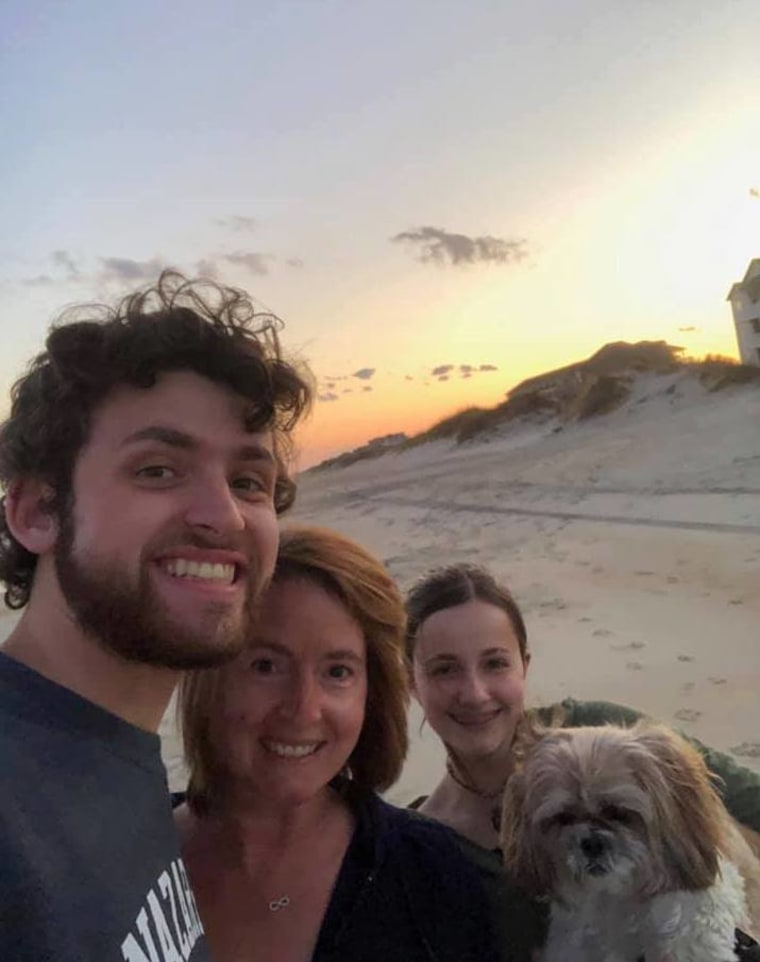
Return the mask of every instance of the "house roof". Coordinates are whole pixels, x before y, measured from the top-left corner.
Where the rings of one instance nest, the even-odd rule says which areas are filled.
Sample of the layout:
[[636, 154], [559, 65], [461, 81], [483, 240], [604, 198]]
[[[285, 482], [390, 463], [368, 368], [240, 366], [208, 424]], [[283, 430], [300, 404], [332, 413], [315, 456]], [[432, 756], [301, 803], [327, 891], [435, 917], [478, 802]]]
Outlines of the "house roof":
[[742, 282], [744, 284], [760, 274], [760, 258], [755, 258], [751, 260]]
[[750, 262], [743, 279], [741, 282], [734, 283], [729, 291], [726, 299], [731, 300], [735, 294], [741, 291], [745, 291], [755, 300], [760, 294], [760, 258], [753, 258]]

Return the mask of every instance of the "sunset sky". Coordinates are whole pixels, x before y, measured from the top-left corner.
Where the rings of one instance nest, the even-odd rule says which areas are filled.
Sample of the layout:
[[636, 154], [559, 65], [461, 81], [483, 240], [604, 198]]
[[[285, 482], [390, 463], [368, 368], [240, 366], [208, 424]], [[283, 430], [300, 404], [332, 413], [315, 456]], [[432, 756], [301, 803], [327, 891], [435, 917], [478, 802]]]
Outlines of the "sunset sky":
[[3, 341], [0, 380], [3, 393], [41, 342], [49, 322], [65, 303], [115, 296], [153, 279], [165, 264], [241, 286], [285, 320], [284, 343], [313, 366], [321, 399], [300, 438], [303, 466], [383, 433], [418, 430], [466, 404], [494, 404], [522, 378], [586, 356], [609, 340], [665, 339], [694, 353], [737, 354], [726, 292], [760, 250], [760, 4], [755, 0], [471, 0], [328, 0], [106, 3], [101, 0], [8, 0], [0, 6], [0, 321]]

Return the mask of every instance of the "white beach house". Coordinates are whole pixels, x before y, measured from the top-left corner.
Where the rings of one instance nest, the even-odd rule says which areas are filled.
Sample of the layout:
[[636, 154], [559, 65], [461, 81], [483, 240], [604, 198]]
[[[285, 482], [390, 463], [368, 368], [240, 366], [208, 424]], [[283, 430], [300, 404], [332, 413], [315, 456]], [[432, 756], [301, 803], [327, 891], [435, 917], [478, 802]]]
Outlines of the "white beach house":
[[741, 363], [760, 366], [760, 258], [756, 258], [751, 261], [742, 281], [732, 285], [727, 298], [731, 303]]

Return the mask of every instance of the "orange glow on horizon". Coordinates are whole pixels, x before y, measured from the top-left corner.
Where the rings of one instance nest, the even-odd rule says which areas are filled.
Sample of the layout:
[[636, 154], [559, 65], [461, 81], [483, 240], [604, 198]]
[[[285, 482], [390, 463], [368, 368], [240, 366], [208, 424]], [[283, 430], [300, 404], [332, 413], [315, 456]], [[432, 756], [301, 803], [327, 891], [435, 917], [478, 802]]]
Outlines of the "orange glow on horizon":
[[[412, 436], [428, 429], [443, 419], [469, 407], [491, 408], [501, 402], [510, 390], [526, 379], [584, 359], [600, 348], [601, 343], [584, 352], [574, 351], [570, 342], [551, 350], [544, 349], [531, 364], [523, 364], [520, 371], [507, 372], [503, 369], [465, 379], [460, 377], [444, 382], [427, 379], [427, 384], [416, 382], [389, 385], [375, 384], [371, 392], [351, 393], [329, 402], [316, 402], [312, 415], [297, 433], [297, 467], [304, 470], [338, 454], [355, 449], [375, 438], [399, 432]], [[739, 359], [732, 325], [728, 317], [723, 335], [716, 338], [700, 330], [677, 332], [671, 337], [639, 339], [661, 339], [684, 348], [683, 357], [699, 359], [709, 354]], [[639, 338], [616, 338], [633, 341]]]

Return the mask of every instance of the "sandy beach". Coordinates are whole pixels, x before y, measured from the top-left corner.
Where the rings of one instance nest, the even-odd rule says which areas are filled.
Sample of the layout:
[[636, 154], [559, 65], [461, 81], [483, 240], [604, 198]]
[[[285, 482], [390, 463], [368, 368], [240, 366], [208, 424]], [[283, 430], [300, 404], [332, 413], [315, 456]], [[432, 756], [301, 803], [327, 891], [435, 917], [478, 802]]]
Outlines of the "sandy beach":
[[[744, 387], [709, 395], [680, 374], [643, 376], [629, 402], [612, 414], [564, 427], [524, 424], [486, 442], [460, 445], [440, 441], [339, 469], [304, 474], [293, 519], [334, 527], [361, 542], [382, 557], [403, 588], [432, 566], [461, 559], [488, 565], [511, 586], [526, 615], [532, 652], [529, 695], [532, 704], [546, 704], [568, 696], [615, 701], [641, 709], [734, 756], [739, 763], [760, 770], [760, 390]], [[402, 804], [433, 787], [442, 770], [442, 751], [413, 706], [410, 719], [412, 748], [401, 779], [387, 797]], [[173, 788], [184, 784], [181, 761], [171, 709], [162, 726], [164, 755]], [[0, 623], [4, 635], [13, 621], [6, 616]]]

